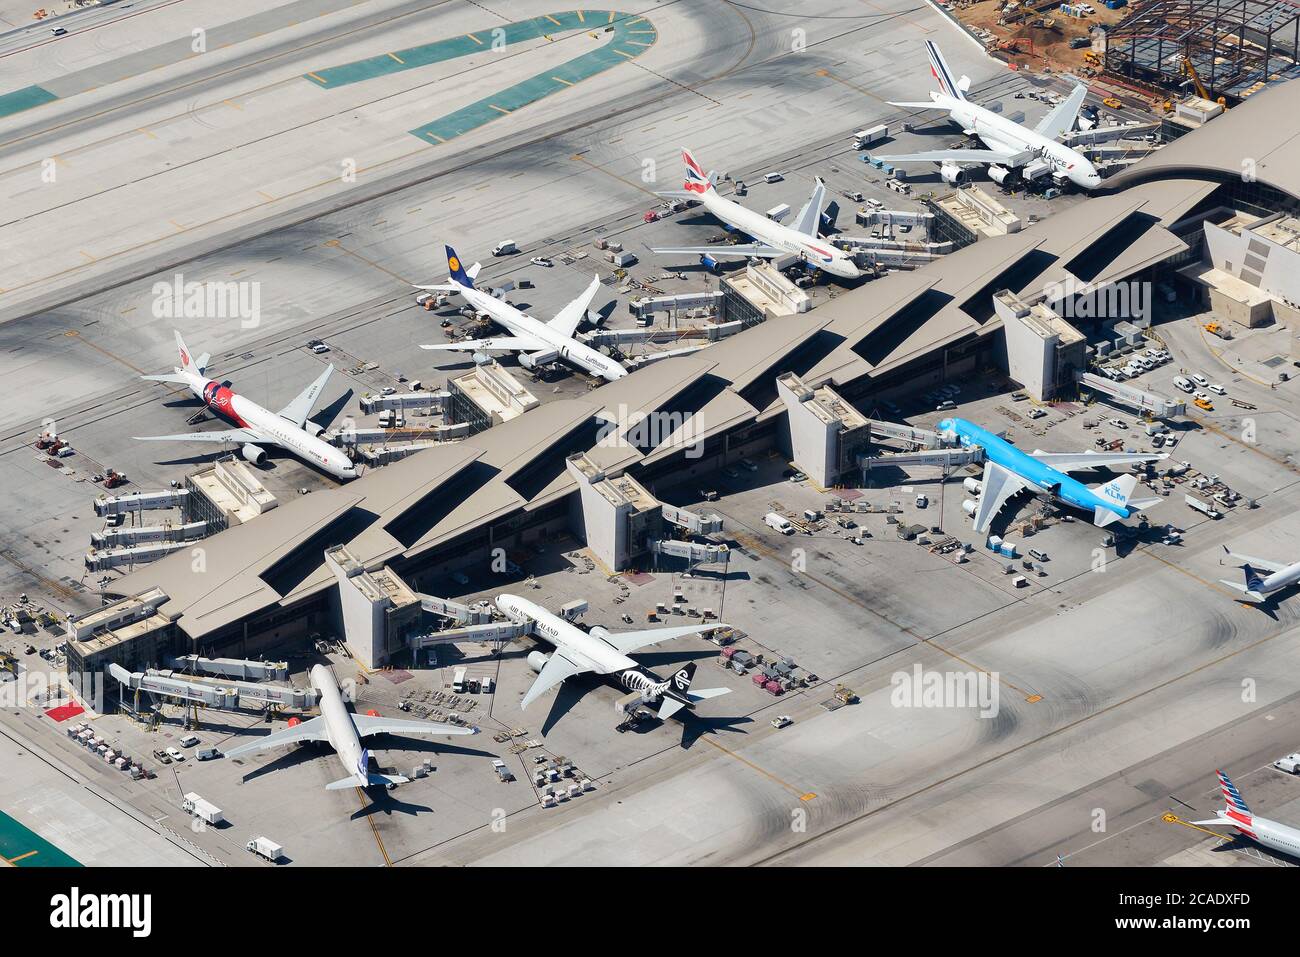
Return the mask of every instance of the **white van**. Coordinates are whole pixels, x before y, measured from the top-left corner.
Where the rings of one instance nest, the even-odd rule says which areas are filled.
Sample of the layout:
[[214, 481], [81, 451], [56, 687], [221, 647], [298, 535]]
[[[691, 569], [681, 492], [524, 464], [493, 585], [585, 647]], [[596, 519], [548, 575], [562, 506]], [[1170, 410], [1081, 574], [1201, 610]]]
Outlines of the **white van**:
[[1173, 385], [1178, 389], [1186, 393], [1192, 393], [1194, 388], [1192, 384], [1188, 379], [1180, 376], [1174, 378]]
[[514, 254], [518, 252], [517, 244], [512, 240], [504, 240], [496, 245], [492, 251], [492, 255], [499, 256]]
[[795, 532], [795, 528], [787, 519], [775, 512], [769, 512], [764, 517], [764, 523], [773, 529], [784, 535], [793, 535]]
[[1212, 383], [1206, 387], [1208, 391], [1221, 396], [1227, 396], [1227, 390], [1220, 384], [1216, 383]]
[[1209, 386], [1209, 380], [1201, 374], [1197, 373], [1195, 374], [1191, 374], [1190, 378], [1196, 385], [1203, 388]]

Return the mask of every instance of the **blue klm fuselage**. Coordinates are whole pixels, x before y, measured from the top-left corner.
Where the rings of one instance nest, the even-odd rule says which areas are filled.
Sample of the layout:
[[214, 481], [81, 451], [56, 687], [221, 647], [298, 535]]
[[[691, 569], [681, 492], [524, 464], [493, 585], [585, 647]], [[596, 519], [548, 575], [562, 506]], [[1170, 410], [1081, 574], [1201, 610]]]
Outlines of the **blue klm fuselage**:
[[937, 424], [937, 431], [956, 435], [963, 446], [979, 446], [985, 450], [986, 459], [1015, 474], [1031, 485], [1050, 493], [1065, 503], [1090, 512], [1101, 507], [1124, 519], [1133, 514], [1130, 509], [1100, 496], [1085, 484], [1021, 451], [1000, 437], [961, 418], [945, 418]]

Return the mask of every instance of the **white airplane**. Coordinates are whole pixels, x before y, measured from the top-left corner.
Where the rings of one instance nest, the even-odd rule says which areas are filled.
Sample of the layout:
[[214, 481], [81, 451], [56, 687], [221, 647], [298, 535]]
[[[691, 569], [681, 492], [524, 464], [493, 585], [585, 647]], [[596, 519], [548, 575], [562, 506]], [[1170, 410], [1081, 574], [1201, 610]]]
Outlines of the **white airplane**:
[[527, 662], [539, 675], [521, 701], [522, 710], [544, 692], [576, 674], [593, 673], [612, 676], [631, 690], [641, 691], [645, 700], [665, 699], [659, 717], [669, 717], [683, 707], [692, 707], [696, 702], [727, 693], [728, 689], [689, 690], [690, 674], [675, 687], [673, 678], [664, 683], [644, 670], [627, 654], [652, 644], [726, 627], [722, 624], [642, 630], [614, 634], [599, 626], [584, 630], [530, 600], [503, 593], [494, 599], [496, 606], [513, 621], [529, 628], [530, 633], [554, 646], [555, 651], [548, 656], [540, 652], [531, 652]]
[[1197, 825], [1227, 825], [1264, 847], [1285, 853], [1293, 857], [1300, 857], [1300, 829], [1271, 820], [1254, 816], [1236, 787], [1224, 772], [1218, 769], [1217, 774], [1225, 801], [1225, 809], [1217, 811], [1215, 819], [1191, 822]]
[[688, 149], [682, 148], [685, 171], [684, 192], [665, 192], [663, 196], [682, 196], [699, 201], [708, 212], [728, 226], [751, 237], [756, 242], [731, 245], [722, 244], [697, 247], [651, 247], [651, 252], [662, 255], [706, 255], [714, 257], [778, 258], [793, 254], [806, 263], [838, 278], [855, 279], [862, 275], [848, 254], [827, 242], [819, 234], [820, 219], [825, 202], [826, 187], [818, 177], [813, 193], [791, 226], [786, 226], [718, 194], [714, 187], [715, 173], [706, 174]]
[[584, 317], [599, 285], [599, 278], [595, 277], [582, 295], [568, 304], [549, 322], [543, 322], [486, 292], [475, 287], [473, 281], [480, 267], [477, 262], [466, 271], [452, 247], [446, 246], [449, 274], [448, 283], [420, 286], [416, 288], [459, 293], [473, 308], [485, 313], [512, 335], [468, 340], [447, 344], [421, 345], [420, 349], [440, 351], [509, 351], [519, 353], [520, 364], [529, 369], [558, 360], [564, 360], [596, 376], [611, 382], [628, 374], [622, 364], [574, 338], [574, 332]]
[[1013, 171], [1039, 158], [1049, 165], [1055, 175], [1089, 191], [1096, 188], [1103, 182], [1094, 165], [1080, 152], [1057, 141], [1072, 131], [1088, 90], [1080, 84], [1031, 129], [967, 100], [965, 93], [971, 85], [966, 75], [955, 81], [936, 44], [927, 40], [926, 45], [931, 63], [931, 71], [940, 87], [940, 91], [930, 91], [928, 102], [890, 102], [892, 106], [943, 110], [970, 135], [976, 135], [988, 149], [955, 149], [876, 157], [891, 163], [939, 163], [942, 179], [955, 185], [963, 179], [965, 171], [961, 164], [989, 164], [991, 179], [1002, 184]]
[[[1248, 600], [1256, 602], [1265, 601], [1268, 595], [1294, 585], [1300, 581], [1300, 563], [1286, 564], [1269, 561], [1265, 559], [1234, 553], [1224, 546], [1224, 550], [1227, 555], [1241, 561], [1244, 574], [1244, 583], [1220, 580], [1225, 585], [1243, 593]], [[1261, 577], [1257, 569], [1261, 569], [1269, 573], [1266, 577]]]
[[349, 773], [346, 777], [326, 785], [328, 790], [406, 783], [410, 780], [402, 775], [387, 775], [368, 770], [369, 751], [361, 746], [361, 738], [383, 733], [403, 734], [458, 735], [475, 734], [477, 729], [439, 723], [407, 720], [355, 714], [348, 711], [333, 673], [323, 665], [317, 664], [311, 669], [310, 678], [313, 688], [318, 692], [319, 716], [296, 724], [291, 720], [289, 727], [227, 752], [224, 756], [231, 758], [298, 742], [327, 741]]
[[206, 353], [194, 361], [179, 332], [174, 332], [181, 364], [172, 374], [144, 376], [145, 380], [184, 385], [209, 408], [235, 424], [238, 428], [158, 436], [136, 436], [136, 440], [241, 444], [240, 455], [247, 461], [260, 465], [266, 460], [266, 451], [259, 446], [268, 443], [286, 449], [305, 461], [340, 479], [351, 479], [357, 476], [353, 462], [340, 450], [319, 438], [323, 428], [307, 420], [334, 368], [332, 364], [307, 388], [278, 413], [273, 413], [254, 402], [233, 392], [228, 386], [206, 377], [204, 373], [209, 357]]

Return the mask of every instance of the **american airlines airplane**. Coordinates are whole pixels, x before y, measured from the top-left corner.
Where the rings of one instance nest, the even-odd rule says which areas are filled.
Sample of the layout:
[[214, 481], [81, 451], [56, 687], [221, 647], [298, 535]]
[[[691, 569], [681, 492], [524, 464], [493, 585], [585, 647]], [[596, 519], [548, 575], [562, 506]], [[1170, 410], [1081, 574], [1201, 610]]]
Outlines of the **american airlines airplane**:
[[531, 652], [527, 662], [539, 675], [521, 701], [522, 710], [544, 692], [574, 675], [590, 673], [612, 676], [630, 690], [641, 691], [648, 704], [657, 697], [665, 698], [659, 717], [669, 717], [683, 707], [692, 707], [696, 702], [727, 693], [727, 689], [689, 690], [691, 672], [682, 671], [665, 683], [642, 669], [628, 654], [648, 645], [726, 627], [722, 624], [641, 630], [614, 634], [599, 626], [584, 630], [530, 600], [503, 593], [494, 599], [498, 608], [514, 622], [529, 626], [531, 634], [553, 645], [554, 653]]
[[209, 408], [235, 424], [238, 428], [170, 435], [134, 437], [142, 441], [205, 442], [220, 444], [241, 444], [240, 455], [248, 461], [259, 465], [266, 461], [266, 451], [259, 446], [266, 444], [276, 445], [339, 479], [351, 479], [357, 476], [353, 462], [340, 450], [319, 438], [323, 428], [307, 420], [334, 368], [332, 364], [307, 388], [278, 413], [273, 413], [254, 402], [233, 392], [227, 385], [208, 378], [204, 373], [209, 357], [206, 353], [195, 361], [178, 332], [174, 332], [181, 365], [171, 374], [144, 376], [145, 380], [184, 385]]
[[574, 338], [574, 333], [584, 317], [599, 285], [599, 278], [595, 277], [582, 295], [568, 304], [549, 322], [543, 322], [473, 285], [479, 269], [478, 262], [465, 271], [453, 247], [445, 246], [450, 278], [446, 284], [423, 285], [416, 288], [459, 293], [469, 305], [486, 314], [512, 335], [468, 340], [447, 344], [421, 345], [420, 349], [440, 351], [509, 351], [519, 353], [520, 364], [529, 369], [558, 360], [563, 360], [607, 381], [613, 381], [628, 374], [622, 364]]
[[983, 533], [1009, 498], [1021, 491], [1041, 492], [1067, 504], [1093, 513], [1093, 524], [1103, 527], [1163, 500], [1158, 498], [1131, 501], [1130, 497], [1136, 485], [1136, 477], [1130, 474], [1121, 475], [1102, 485], [1088, 486], [1064, 473], [1084, 469], [1162, 460], [1168, 454], [1124, 453], [1049, 453], [1037, 450], [1028, 455], [1001, 438], [961, 418], [945, 418], [935, 427], [939, 433], [965, 447], [982, 447], [986, 458], [982, 481], [967, 478], [964, 488], [979, 496], [978, 502], [967, 501], [964, 506], [974, 519], [974, 530]]
[[965, 76], [955, 80], [937, 45], [927, 39], [926, 46], [931, 64], [931, 71], [941, 90], [929, 92], [930, 100], [926, 102], [890, 102], [892, 106], [943, 110], [970, 135], [976, 135], [988, 149], [955, 149], [898, 155], [880, 155], [876, 157], [891, 163], [939, 163], [942, 179], [955, 185], [965, 175], [961, 163], [989, 164], [991, 179], [1002, 184], [1014, 170], [1040, 158], [1050, 166], [1054, 174], [1086, 190], [1096, 189], [1103, 182], [1094, 165], [1080, 152], [1057, 141], [1071, 132], [1087, 93], [1086, 86], [1077, 85], [1070, 94], [1031, 129], [967, 100], [970, 79]]
[[1217, 774], [1225, 801], [1225, 809], [1216, 812], [1216, 818], [1210, 820], [1190, 822], [1197, 825], [1225, 825], [1235, 828], [1237, 832], [1249, 838], [1264, 847], [1300, 858], [1300, 829], [1271, 820], [1254, 816], [1245, 802], [1237, 788], [1223, 771], [1217, 770]]
[[[1300, 581], [1300, 563], [1285, 564], [1232, 552], [1224, 545], [1224, 552], [1230, 557], [1241, 561], [1244, 575], [1244, 582], [1221, 580], [1221, 583], [1243, 593], [1248, 600], [1255, 602], [1264, 602], [1270, 594], [1293, 586]], [[1259, 573], [1259, 569], [1269, 573], [1262, 578]]]
[[791, 226], [786, 226], [718, 194], [713, 185], [717, 174], [704, 172], [689, 150], [682, 148], [685, 171], [684, 191], [666, 192], [660, 195], [697, 199], [709, 213], [728, 226], [753, 238], [756, 242], [731, 245], [722, 244], [697, 247], [652, 247], [650, 252], [663, 255], [706, 255], [714, 257], [778, 258], [793, 254], [802, 261], [833, 276], [846, 279], [860, 278], [861, 272], [848, 255], [819, 236], [820, 219], [825, 202], [826, 187], [819, 177], [812, 194]]
[[321, 714], [304, 722], [291, 722], [289, 727], [227, 752], [225, 756], [231, 758], [280, 746], [302, 742], [327, 741], [334, 750], [349, 775], [325, 786], [330, 790], [406, 783], [410, 780], [404, 776], [375, 773], [368, 769], [369, 751], [361, 746], [361, 738], [384, 733], [401, 734], [460, 735], [475, 734], [477, 729], [447, 724], [353, 714], [348, 711], [333, 673], [325, 665], [317, 664], [310, 671], [310, 683], [317, 692]]

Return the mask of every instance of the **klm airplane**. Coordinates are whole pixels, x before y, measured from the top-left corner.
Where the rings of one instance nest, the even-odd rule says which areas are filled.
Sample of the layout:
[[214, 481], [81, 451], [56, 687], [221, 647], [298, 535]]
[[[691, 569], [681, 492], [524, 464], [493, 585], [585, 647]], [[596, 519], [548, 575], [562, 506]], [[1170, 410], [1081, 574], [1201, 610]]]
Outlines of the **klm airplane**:
[[1036, 494], [1045, 493], [1062, 502], [1091, 513], [1094, 525], [1105, 526], [1159, 502], [1159, 498], [1131, 501], [1130, 497], [1136, 486], [1136, 477], [1130, 474], [1121, 475], [1102, 485], [1088, 486], [1066, 474], [1071, 471], [1161, 460], [1168, 454], [1120, 453], [1047, 453], [1036, 449], [1032, 454], [1021, 451], [1002, 438], [961, 418], [945, 418], [938, 423], [937, 431], [950, 441], [959, 442], [962, 446], [983, 448], [986, 459], [978, 504], [973, 509], [975, 532], [986, 532], [993, 518], [1013, 495], [1026, 490]]

